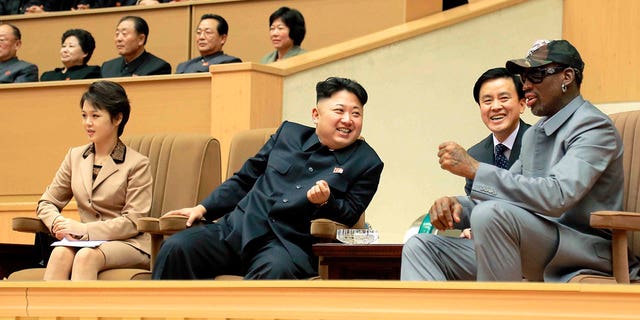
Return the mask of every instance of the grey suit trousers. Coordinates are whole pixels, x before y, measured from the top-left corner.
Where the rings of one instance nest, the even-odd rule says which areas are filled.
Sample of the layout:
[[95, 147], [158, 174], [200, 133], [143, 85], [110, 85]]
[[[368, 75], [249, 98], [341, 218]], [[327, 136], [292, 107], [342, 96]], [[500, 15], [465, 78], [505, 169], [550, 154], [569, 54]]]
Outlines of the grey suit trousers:
[[531, 281], [542, 281], [545, 267], [555, 253], [558, 246], [558, 231], [556, 222], [506, 202], [492, 200], [480, 203], [473, 208], [470, 221], [473, 240], [428, 234], [418, 234], [408, 240], [404, 246], [402, 255], [401, 280], [433, 280], [437, 281], [452, 280], [503, 281], [521, 281], [523, 277]]

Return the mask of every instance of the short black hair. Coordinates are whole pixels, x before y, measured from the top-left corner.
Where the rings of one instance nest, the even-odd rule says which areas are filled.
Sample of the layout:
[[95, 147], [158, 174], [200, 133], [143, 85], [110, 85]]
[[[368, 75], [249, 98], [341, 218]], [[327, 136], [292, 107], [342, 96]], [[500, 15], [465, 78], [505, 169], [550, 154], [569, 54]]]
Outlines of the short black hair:
[[217, 20], [218, 24], [217, 28], [216, 32], [217, 31], [219, 35], [227, 35], [229, 27], [227, 21], [221, 16], [216, 14], [212, 14], [208, 13], [209, 14], [203, 14], [200, 19], [200, 21], [207, 19], [212, 19]]
[[303, 15], [297, 10], [285, 6], [278, 9], [270, 15], [269, 20], [269, 26], [271, 26], [276, 19], [280, 18], [289, 29], [289, 36], [293, 41], [294, 45], [300, 46], [305, 37], [306, 32], [305, 21]]
[[83, 52], [87, 54], [83, 61], [84, 64], [87, 64], [91, 57], [94, 51], [96, 46], [95, 41], [91, 33], [83, 29], [69, 29], [62, 34], [61, 43], [64, 43], [67, 38], [72, 36], [76, 37]]
[[118, 127], [118, 138], [122, 135], [125, 126], [128, 121], [130, 114], [130, 104], [125, 89], [118, 83], [106, 80], [103, 80], [94, 82], [89, 86], [87, 91], [82, 96], [80, 102], [80, 109], [83, 106], [85, 101], [91, 103], [97, 110], [105, 110], [110, 114], [112, 122], [119, 114], [122, 114], [122, 119]]
[[122, 18], [119, 20], [118, 25], [122, 22], [128, 20], [132, 21], [134, 23], [134, 27], [137, 33], [139, 34], [143, 34], [145, 35], [145, 39], [143, 44], [146, 45], [148, 39], [149, 33], [149, 27], [147, 23], [143, 18], [136, 16], [126, 16]]
[[355, 95], [363, 106], [367, 103], [368, 99], [368, 95], [366, 91], [360, 84], [355, 81], [346, 78], [334, 77], [330, 77], [325, 80], [317, 83], [316, 88], [317, 98], [316, 103], [325, 98], [329, 98], [335, 93], [340, 91], [345, 90]]
[[10, 23], [2, 23], [0, 20], [0, 25], [6, 25], [12, 28], [14, 37], [17, 39], [15, 40], [21, 40], [21, 33], [20, 29], [16, 26]]
[[473, 91], [473, 95], [476, 103], [479, 103], [479, 96], [481, 87], [486, 81], [502, 78], [510, 78], [514, 83], [517, 94], [519, 99], [523, 99], [524, 97], [523, 85], [518, 76], [513, 74], [503, 67], [499, 67], [497, 68], [493, 68], [486, 71], [478, 78], [474, 86]]

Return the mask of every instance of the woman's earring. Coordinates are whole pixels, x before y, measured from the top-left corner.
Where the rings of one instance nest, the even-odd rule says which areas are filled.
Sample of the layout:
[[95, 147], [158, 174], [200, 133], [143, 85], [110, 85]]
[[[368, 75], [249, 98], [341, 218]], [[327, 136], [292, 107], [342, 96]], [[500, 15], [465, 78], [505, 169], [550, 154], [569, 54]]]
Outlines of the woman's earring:
[[562, 92], [565, 93], [566, 93], [567, 89], [566, 84], [564, 83], [562, 83], [561, 88]]

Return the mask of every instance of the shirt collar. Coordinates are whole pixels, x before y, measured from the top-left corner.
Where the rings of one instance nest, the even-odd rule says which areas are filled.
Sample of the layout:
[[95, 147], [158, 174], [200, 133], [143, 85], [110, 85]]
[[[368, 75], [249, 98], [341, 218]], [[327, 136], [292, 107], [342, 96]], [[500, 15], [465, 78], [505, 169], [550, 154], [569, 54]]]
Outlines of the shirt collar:
[[320, 143], [318, 136], [314, 133], [303, 143], [302, 150], [306, 152], [312, 151], [316, 151], [325, 148], [329, 152], [333, 154], [339, 164], [343, 164], [348, 159], [359, 144], [363, 143], [363, 141], [359, 139], [350, 145], [346, 147], [336, 150], [328, 148]]
[[502, 144], [506, 146], [510, 150], [512, 150], [516, 139], [520, 124], [519, 120], [516, 128], [505, 140], [501, 142], [492, 134], [493, 138], [494, 149], [497, 144]]
[[[110, 155], [114, 162], [114, 163], [119, 164], [124, 162], [126, 154], [126, 146], [119, 138], [116, 144]], [[85, 159], [91, 154], [95, 154], [95, 146], [92, 142], [85, 150], [82, 155], [83, 159]]]
[[570, 117], [585, 101], [581, 95], [577, 95], [574, 99], [552, 116], [543, 118], [538, 122], [537, 126], [542, 128], [548, 136], [551, 135], [563, 125]]

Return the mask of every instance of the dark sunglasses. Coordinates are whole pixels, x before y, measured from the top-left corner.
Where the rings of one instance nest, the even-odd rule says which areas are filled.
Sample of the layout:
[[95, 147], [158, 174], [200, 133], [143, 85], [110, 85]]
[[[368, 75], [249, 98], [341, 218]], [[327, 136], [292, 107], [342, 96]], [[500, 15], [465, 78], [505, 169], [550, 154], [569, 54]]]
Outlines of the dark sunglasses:
[[526, 80], [530, 80], [529, 81], [534, 84], [540, 84], [544, 79], [546, 77], [560, 72], [567, 68], [566, 66], [554, 66], [556, 67], [536, 68], [531, 68], [526, 70], [521, 74], [519, 74], [520, 81], [524, 84]]

